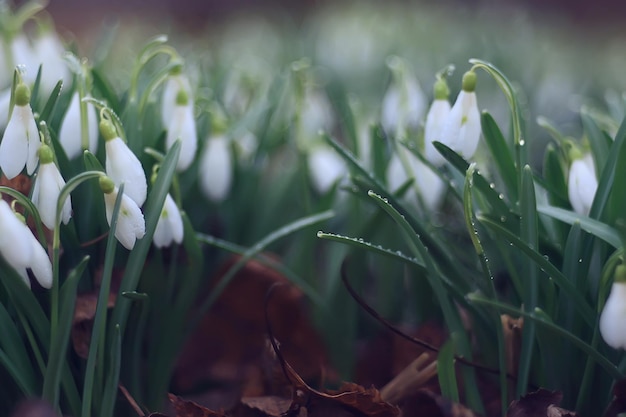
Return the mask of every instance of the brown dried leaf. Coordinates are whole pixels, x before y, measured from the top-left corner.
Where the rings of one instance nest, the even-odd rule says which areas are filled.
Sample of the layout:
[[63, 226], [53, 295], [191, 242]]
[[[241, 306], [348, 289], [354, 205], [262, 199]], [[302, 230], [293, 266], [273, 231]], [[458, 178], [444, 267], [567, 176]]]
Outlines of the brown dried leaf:
[[247, 407], [258, 410], [270, 417], [279, 417], [283, 415], [291, 408], [292, 402], [290, 399], [274, 396], [265, 396], [263, 397], [245, 397], [241, 399], [241, 403]]
[[[180, 355], [174, 374], [174, 386], [179, 391], [187, 391], [208, 380], [245, 385], [245, 396], [262, 396], [268, 393], [264, 385], [259, 385], [258, 374], [266, 348], [266, 324], [264, 314], [264, 302], [267, 291], [275, 282], [288, 284], [288, 280], [276, 271], [256, 261], [248, 261], [235, 276], [203, 319], [195, 332], [187, 341]], [[292, 285], [277, 294], [268, 311], [277, 338], [281, 339], [283, 353], [306, 380], [318, 379], [323, 368], [328, 366], [328, 359], [321, 339], [311, 322], [304, 307], [305, 295]], [[227, 261], [212, 280], [213, 286], [239, 258], [234, 256]], [[256, 381], [254, 386], [250, 384], [252, 380]]]
[[549, 391], [544, 389], [540, 389], [529, 393], [523, 396], [518, 400], [512, 402], [507, 411], [507, 417], [530, 417], [541, 416], [554, 417], [567, 416], [574, 417], [578, 414], [558, 407], [562, 399], [562, 393], [555, 391]]
[[[390, 417], [399, 415], [399, 409], [395, 406], [383, 400], [378, 389], [373, 387], [367, 388], [354, 383], [344, 382], [338, 391], [328, 391], [325, 393], [319, 393], [323, 399], [331, 401], [343, 406], [356, 410], [366, 416], [371, 417]], [[313, 401], [310, 408], [314, 408]]]
[[174, 409], [176, 413], [176, 417], [227, 417], [224, 413], [220, 412], [216, 412], [208, 409], [196, 403], [191, 401], [187, 401], [173, 394], [168, 394], [169, 400]]
[[[94, 318], [96, 311], [98, 297], [97, 293], [86, 293], [77, 296], [74, 315], [72, 323], [72, 329], [71, 336], [74, 349], [79, 356], [86, 359], [88, 355]], [[115, 304], [116, 294], [112, 292], [109, 296], [107, 307], [112, 308]]]
[[418, 416], [441, 417], [476, 417], [476, 414], [471, 410], [460, 404], [453, 403], [445, 399], [438, 394], [426, 389], [421, 389], [405, 401], [401, 408], [403, 416]]

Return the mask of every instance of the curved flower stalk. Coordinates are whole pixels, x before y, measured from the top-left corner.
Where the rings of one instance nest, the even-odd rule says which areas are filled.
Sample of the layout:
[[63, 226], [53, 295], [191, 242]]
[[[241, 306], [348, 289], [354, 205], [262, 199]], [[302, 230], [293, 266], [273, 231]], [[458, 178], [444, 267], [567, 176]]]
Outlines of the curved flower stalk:
[[16, 271], [22, 278], [27, 286], [30, 288], [30, 283], [26, 269], [30, 269], [41, 286], [45, 288], [51, 288], [53, 276], [51, 262], [45, 250], [26, 225], [10, 207], [6, 201], [0, 198], [0, 252], [4, 258]]
[[9, 120], [0, 145], [0, 168], [7, 178], [11, 179], [15, 177], [22, 171], [25, 166], [29, 175], [33, 173], [37, 165], [38, 159], [37, 153], [41, 143], [38, 130], [30, 104], [30, 90], [26, 84], [19, 83], [15, 90], [15, 105]]
[[441, 142], [445, 144], [466, 159], [470, 159], [475, 153], [481, 135], [480, 114], [477, 105], [477, 101], [475, 92], [476, 82], [476, 74], [472, 71], [468, 71], [463, 75], [462, 88], [454, 104], [450, 110], [449, 114], [441, 132]]
[[184, 89], [180, 89], [175, 98], [175, 105], [172, 109], [167, 127], [166, 146], [168, 150], [172, 147], [176, 140], [181, 140], [181, 148], [177, 166], [177, 171], [181, 172], [186, 170], [190, 166], [194, 159], [197, 151], [197, 141], [196, 124], [193, 112], [193, 104], [189, 100], [189, 95]]
[[145, 173], [140, 161], [123, 140], [119, 137], [113, 124], [111, 121], [103, 118], [100, 123], [100, 131], [105, 141], [106, 159], [105, 167], [106, 173], [114, 183], [118, 186], [124, 183], [125, 187], [125, 195], [132, 199], [139, 207], [145, 202], [147, 194], [147, 183]]
[[[62, 121], [59, 133], [59, 140], [67, 156], [70, 160], [74, 159], [82, 154], [81, 116], [80, 111], [81, 105], [78, 91], [75, 91]], [[97, 112], [92, 102], [86, 102], [87, 116], [87, 131], [89, 142], [88, 149], [91, 153], [95, 153], [97, 148], [98, 131]]]
[[153, 237], [153, 243], [157, 248], [161, 248], [169, 246], [175, 241], [178, 245], [182, 242], [184, 235], [184, 230], [182, 218], [179, 208], [169, 193], [168, 193], [165, 200], [164, 205], [161, 211]]
[[200, 187], [203, 192], [208, 199], [215, 202], [223, 201], [227, 196], [231, 186], [233, 174], [233, 164], [229, 139], [224, 134], [218, 134], [207, 139], [205, 146], [200, 159], [199, 173]]
[[346, 177], [348, 171], [344, 160], [329, 146], [323, 144], [319, 144], [310, 149], [307, 156], [307, 163], [312, 183], [316, 191], [321, 194], [327, 193], [332, 187], [336, 183]]
[[[141, 239], [145, 234], [145, 220], [140, 208], [134, 200], [124, 193], [122, 197], [117, 224], [115, 231], [115, 236], [122, 245], [129, 250], [133, 249], [137, 239]], [[113, 211], [117, 197], [118, 197], [119, 189], [111, 178], [102, 175], [99, 179], [100, 187], [104, 194], [105, 208], [107, 221], [110, 226], [111, 223]]]
[[425, 150], [424, 154], [427, 160], [436, 166], [440, 166], [445, 163], [445, 159], [436, 149], [433, 144], [434, 141], [443, 142], [443, 129], [446, 123], [450, 113], [451, 107], [448, 100], [449, 94], [449, 89], [447, 83], [443, 77], [439, 77], [436, 81], [434, 87], [434, 99], [428, 112], [426, 118], [424, 134]]
[[[56, 226], [56, 210], [57, 204], [61, 190], [65, 186], [65, 182], [58, 168], [54, 162], [54, 156], [52, 150], [49, 146], [44, 144], [39, 150], [40, 166], [33, 186], [32, 201], [38, 210], [43, 223], [48, 229], [53, 230]], [[64, 224], [68, 223], [72, 215], [71, 198], [69, 195], [62, 206], [61, 219]]]
[[576, 213], [587, 216], [591, 208], [598, 185], [598, 181], [596, 175], [595, 166], [592, 155], [588, 153], [583, 156], [582, 152], [575, 148], [570, 149], [570, 159], [572, 160], [569, 171], [568, 180], [568, 195], [570, 203]]
[[621, 264], [617, 266], [614, 275], [614, 280], [610, 294], [605, 304], [599, 320], [599, 326], [600, 332], [605, 342], [614, 349], [626, 349], [626, 329], [623, 324], [626, 319], [626, 265]]
[[422, 120], [426, 109], [426, 98], [417, 80], [410, 70], [407, 63], [401, 58], [395, 56], [388, 59], [387, 64], [392, 73], [392, 81], [387, 90], [383, 98], [382, 106], [381, 123], [384, 129], [395, 137], [405, 137], [408, 130], [412, 130], [418, 127]]
[[[406, 182], [409, 178], [413, 178], [415, 186], [410, 188], [407, 192], [406, 196], [407, 200], [416, 205], [420, 199], [425, 209], [431, 212], [437, 210], [441, 204], [445, 195], [446, 185], [444, 181], [434, 172], [407, 149], [403, 147], [399, 147], [397, 152], [403, 152], [402, 157], [395, 153], [392, 156], [386, 171], [387, 182], [390, 190], [396, 190]], [[404, 158], [408, 166], [404, 166], [401, 158]]]

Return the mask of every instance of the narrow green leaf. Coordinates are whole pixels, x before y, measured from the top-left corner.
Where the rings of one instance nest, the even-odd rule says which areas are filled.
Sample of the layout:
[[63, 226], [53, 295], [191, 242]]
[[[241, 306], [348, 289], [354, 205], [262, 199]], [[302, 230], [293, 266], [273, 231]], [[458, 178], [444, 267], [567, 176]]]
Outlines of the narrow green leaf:
[[492, 156], [492, 160], [495, 164], [508, 192], [510, 201], [517, 201], [518, 190], [517, 175], [515, 164], [508, 145], [503, 135], [493, 117], [488, 112], [483, 111], [481, 118], [481, 124], [483, 136]]
[[121, 340], [120, 327], [118, 324], [114, 329], [113, 336], [111, 342], [110, 356], [108, 361], [109, 365], [107, 378], [104, 385], [104, 391], [102, 397], [102, 404], [99, 415], [101, 417], [112, 417], [115, 409], [116, 401], [121, 365]]
[[67, 349], [69, 342], [73, 318], [78, 284], [90, 258], [87, 256], [70, 272], [61, 289], [60, 296], [61, 307], [60, 311], [58, 332], [55, 335], [55, 339], [51, 341], [46, 372], [44, 378], [44, 383], [42, 396], [46, 399], [57, 409], [59, 401], [61, 374], [64, 370], [63, 366], [66, 362], [67, 358]]
[[609, 157], [610, 149], [613, 141], [603, 132], [589, 113], [585, 111], [581, 111], [580, 115], [583, 127], [589, 141], [594, 158], [597, 167], [604, 167]]
[[27, 353], [27, 348], [13, 320], [2, 303], [0, 303], [0, 333], [3, 337], [0, 337], [0, 362], [10, 374], [22, 391], [27, 396], [33, 396], [39, 393], [38, 374], [34, 368]]
[[395, 251], [390, 249], [384, 248], [379, 245], [375, 245], [362, 239], [319, 231], [316, 236], [319, 238], [346, 244], [378, 254], [382, 255], [410, 264], [419, 268], [420, 269], [425, 271], [425, 267], [422, 261], [404, 254], [400, 251]]
[[606, 242], [615, 248], [620, 248], [622, 244], [619, 233], [615, 229], [608, 225], [599, 221], [586, 216], [583, 216], [571, 211], [556, 207], [545, 205], [540, 205], [536, 208], [538, 212], [549, 216], [568, 224], [572, 225], [576, 222], [578, 222], [583, 230]]
[[455, 353], [454, 334], [440, 349], [437, 358], [437, 374], [442, 396], [455, 404], [460, 402], [455, 369]]
[[[529, 166], [525, 166], [522, 175], [522, 186], [520, 196], [521, 211], [520, 232], [520, 239], [532, 249], [538, 249], [538, 224], [534, 186], [532, 172]], [[519, 367], [518, 368], [517, 395], [521, 396], [526, 392], [532, 365], [532, 359], [535, 342], [535, 327], [534, 322], [526, 323], [523, 328]], [[539, 287], [538, 283], [539, 271], [535, 263], [523, 263], [522, 269], [524, 278], [523, 285], [523, 294], [524, 310], [533, 311], [539, 304]]]
[[608, 223], [614, 226], [621, 224], [626, 224], [626, 213], [624, 213], [626, 205], [626, 188], [620, 183], [626, 176], [626, 118], [625, 118], [617, 133], [612, 147], [609, 151], [616, 156], [614, 177], [616, 180], [616, 186], [611, 187], [607, 209], [608, 213]]
[[55, 106], [58, 100], [63, 84], [62, 80], [59, 80], [53, 89], [44, 107], [39, 116], [39, 121], [49, 121]]
[[507, 240], [529, 257], [542, 271], [548, 275], [565, 294], [564, 295], [572, 300], [572, 304], [575, 305], [581, 316], [591, 328], [595, 325], [595, 314], [593, 309], [585, 298], [583, 294], [579, 292], [569, 278], [558, 270], [552, 263], [536, 250], [532, 248], [515, 234], [504, 227], [499, 222], [478, 214], [477, 218], [480, 222]]
[[534, 311], [526, 311], [515, 308], [503, 303], [496, 301], [475, 293], [468, 294], [467, 298], [470, 302], [484, 305], [498, 309], [514, 316], [523, 316], [529, 319], [534, 323], [541, 325], [557, 335], [562, 337], [569, 341], [580, 349], [585, 353], [606, 371], [610, 377], [620, 381], [624, 376], [617, 367], [598, 351], [575, 335], [550, 321], [546, 320], [544, 315], [539, 315]]

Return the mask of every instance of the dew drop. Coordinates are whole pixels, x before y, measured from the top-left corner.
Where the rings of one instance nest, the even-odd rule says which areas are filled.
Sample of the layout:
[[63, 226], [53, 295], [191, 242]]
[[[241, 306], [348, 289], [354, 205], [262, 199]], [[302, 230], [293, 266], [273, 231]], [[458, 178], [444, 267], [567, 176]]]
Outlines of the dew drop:
[[505, 217], [504, 215], [500, 217], [500, 221], [503, 223], [505, 223], [507, 220], [506, 215]]
[[495, 189], [495, 183], [490, 183], [489, 185], [491, 189]]
[[499, 199], [503, 200], [504, 198], [504, 196], [501, 192], [498, 196]]
[[519, 143], [520, 146], [524, 146], [525, 144], [525, 140], [523, 139], [521, 139]]

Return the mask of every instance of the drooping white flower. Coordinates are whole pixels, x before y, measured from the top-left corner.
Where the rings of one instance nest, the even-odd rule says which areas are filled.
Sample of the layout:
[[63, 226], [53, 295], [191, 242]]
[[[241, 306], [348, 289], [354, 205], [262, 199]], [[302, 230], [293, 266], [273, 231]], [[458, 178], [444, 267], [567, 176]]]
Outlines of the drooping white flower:
[[[33, 186], [32, 201], [38, 210], [43, 223], [48, 229], [53, 230], [56, 226], [56, 208], [61, 189], [65, 186], [65, 182], [58, 168], [54, 162], [53, 154], [51, 148], [45, 144], [39, 149], [40, 161], [40, 166]], [[63, 205], [61, 215], [61, 220], [65, 225], [69, 222], [72, 213], [71, 200], [69, 195]]]
[[449, 90], [445, 79], [440, 78], [435, 82], [434, 91], [434, 99], [428, 112], [426, 118], [424, 134], [425, 150], [424, 154], [427, 160], [436, 166], [440, 166], [445, 163], [445, 159], [436, 149], [433, 144], [434, 141], [443, 142], [442, 135], [444, 126], [450, 113], [451, 107], [448, 100]]
[[441, 142], [445, 144], [460, 155], [467, 160], [473, 156], [477, 148], [481, 132], [480, 118], [475, 91], [476, 81], [476, 75], [473, 71], [469, 71], [464, 74], [462, 84], [462, 89], [450, 111], [441, 133]]
[[418, 158], [405, 148], [402, 147], [397, 150], [402, 153], [402, 158], [404, 158], [408, 166], [405, 167], [399, 154], [393, 153], [386, 172], [387, 183], [390, 190], [396, 190], [412, 177], [415, 183], [405, 194], [407, 200], [416, 205], [420, 200], [425, 208], [431, 212], [437, 210], [441, 204], [445, 195], [446, 185], [442, 179]]
[[174, 242], [179, 244], [183, 241], [184, 231], [182, 217], [179, 209], [175, 202], [168, 192], [153, 236], [153, 243], [158, 248], [169, 246]]
[[330, 131], [334, 122], [333, 118], [332, 107], [326, 95], [320, 91], [309, 88], [305, 93], [300, 111], [300, 126], [301, 130], [299, 139], [305, 142], [312, 138], [316, 138], [320, 130]]
[[382, 105], [381, 123], [385, 131], [396, 137], [404, 136], [407, 130], [414, 129], [418, 127], [424, 115], [427, 103], [426, 98], [420, 86], [418, 81], [409, 69], [408, 65], [405, 61], [395, 56], [388, 59], [388, 64], [393, 76], [392, 81], [387, 90], [383, 98]]
[[318, 193], [324, 194], [330, 190], [333, 185], [342, 179], [347, 175], [347, 168], [344, 161], [333, 149], [326, 145], [321, 144], [313, 147], [309, 150], [307, 157], [307, 162], [312, 183]]
[[9, 206], [7, 202], [0, 198], [0, 252], [4, 258], [16, 271], [22, 278], [29, 288], [30, 284], [27, 273], [27, 269], [30, 268], [41, 286], [49, 289], [52, 285], [52, 268], [50, 260], [46, 252], [27, 226], [17, 216]]
[[228, 194], [231, 186], [233, 174], [233, 164], [231, 155], [230, 142], [227, 137], [222, 134], [208, 138], [201, 156], [199, 169], [200, 179], [200, 188], [208, 199], [217, 202], [224, 200]]
[[41, 86], [44, 94], [49, 94], [60, 79], [65, 87], [71, 80], [70, 73], [63, 57], [65, 49], [55, 31], [48, 29], [36, 39], [33, 46], [33, 52], [37, 61], [42, 65]]
[[11, 179], [15, 177], [22, 171], [25, 166], [29, 175], [33, 173], [37, 165], [38, 159], [37, 153], [41, 143], [37, 127], [32, 110], [29, 103], [30, 99], [30, 89], [24, 84], [20, 83], [16, 88], [15, 95], [15, 105], [0, 145], [0, 167], [7, 178]]
[[[125, 193], [122, 194], [115, 236], [122, 245], [129, 250], [133, 249], [137, 239], [141, 239], [145, 234], [145, 220], [140, 208], [134, 200]], [[107, 221], [110, 226], [114, 207], [119, 193], [119, 189], [110, 178], [103, 176], [99, 180], [100, 186], [104, 194], [105, 208]]]
[[113, 123], [108, 120], [104, 119], [100, 123], [100, 130], [105, 142], [106, 160], [105, 165], [106, 173], [114, 182], [118, 186], [124, 183], [124, 194], [130, 198], [139, 206], [143, 205], [146, 199], [147, 193], [147, 183], [145, 173], [139, 160], [117, 133]]
[[178, 172], [184, 171], [190, 166], [194, 159], [197, 151], [197, 140], [196, 125], [193, 112], [193, 104], [189, 102], [189, 97], [185, 91], [181, 89], [175, 99], [175, 105], [172, 109], [167, 127], [166, 146], [168, 150], [173, 146], [176, 140], [181, 140], [181, 147], [177, 167]]
[[182, 64], [179, 66], [174, 67], [165, 83], [161, 103], [161, 118], [163, 127], [167, 127], [171, 118], [176, 102], [177, 96], [182, 89], [187, 95], [188, 101], [193, 107], [194, 100], [190, 82], [186, 75], [182, 72], [183, 68]]
[[247, 130], [241, 134], [234, 136], [233, 141], [235, 146], [237, 158], [240, 164], [248, 164], [254, 155], [258, 147], [258, 140], [255, 134]]
[[568, 195], [570, 203], [575, 212], [582, 215], [588, 215], [592, 205], [598, 185], [593, 158], [590, 152], [583, 156], [578, 151], [573, 151], [574, 156], [569, 170], [568, 181]]
[[13, 61], [11, 69], [20, 66], [23, 70], [23, 81], [27, 84], [32, 84], [35, 82], [40, 63], [37, 58], [32, 46], [25, 34], [21, 33], [14, 37], [11, 43], [11, 49]]
[[614, 349], [626, 349], [626, 328], [624, 325], [626, 318], [626, 265], [617, 265], [614, 275], [614, 280], [610, 294], [605, 304], [599, 320], [599, 330], [605, 342]]
[[[59, 140], [69, 160], [71, 160], [82, 154], [81, 107], [79, 93], [76, 91], [73, 95], [67, 110], [61, 123], [59, 134]], [[98, 130], [97, 115], [95, 107], [92, 103], [85, 103], [87, 122], [88, 149], [91, 153], [95, 153], [97, 148]]]

